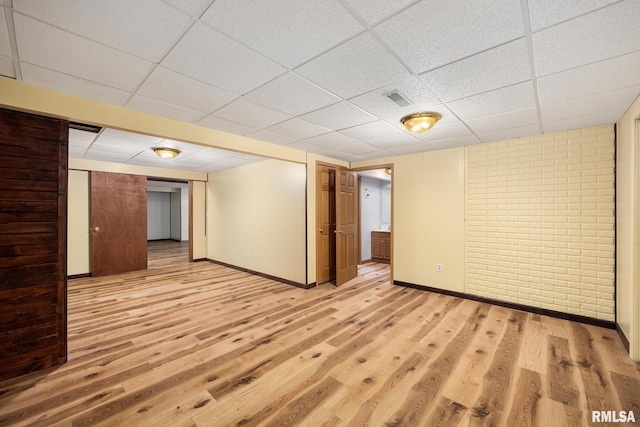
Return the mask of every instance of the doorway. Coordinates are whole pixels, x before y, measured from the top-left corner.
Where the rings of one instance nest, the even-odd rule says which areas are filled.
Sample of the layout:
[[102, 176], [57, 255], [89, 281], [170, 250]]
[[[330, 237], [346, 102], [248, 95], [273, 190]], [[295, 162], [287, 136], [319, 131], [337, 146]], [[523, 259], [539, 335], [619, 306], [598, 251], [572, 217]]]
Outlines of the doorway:
[[391, 258], [391, 183], [392, 177], [390, 168], [358, 171], [359, 178], [360, 208], [360, 263], [374, 262], [390, 264]]
[[147, 182], [147, 255], [149, 268], [177, 263], [181, 264], [189, 262], [189, 248], [190, 244], [189, 233], [190, 227], [189, 182], [180, 180], [171, 181], [148, 177]]
[[[363, 244], [362, 217], [361, 204], [362, 198], [360, 173], [371, 176], [386, 174], [385, 183], [378, 185], [379, 194], [377, 198], [387, 200], [389, 208], [384, 215], [379, 204], [375, 227], [368, 220], [365, 232], [370, 236], [365, 243], [377, 253], [375, 261], [382, 262], [386, 258], [391, 264], [391, 200], [392, 196], [391, 181], [392, 165], [385, 165], [356, 171], [329, 164], [318, 162], [316, 166], [316, 284], [331, 282], [337, 286], [357, 276], [359, 264], [373, 258], [364, 258], [362, 254]], [[361, 172], [369, 169], [377, 169], [372, 172]], [[374, 230], [382, 233], [374, 236]], [[372, 243], [371, 237], [375, 237], [375, 244]]]

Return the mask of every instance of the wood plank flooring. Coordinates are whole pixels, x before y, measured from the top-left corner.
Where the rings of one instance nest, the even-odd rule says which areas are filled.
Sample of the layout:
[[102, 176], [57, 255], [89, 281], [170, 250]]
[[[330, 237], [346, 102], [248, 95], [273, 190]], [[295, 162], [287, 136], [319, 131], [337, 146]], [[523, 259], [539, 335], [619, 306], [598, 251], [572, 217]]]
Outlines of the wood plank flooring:
[[148, 264], [148, 268], [152, 268], [188, 263], [189, 257], [189, 242], [180, 242], [172, 240], [159, 240], [155, 241], [147, 241]]
[[0, 383], [0, 425], [59, 426], [427, 426], [578, 426], [591, 425], [591, 410], [632, 411], [640, 420], [640, 374], [614, 331], [389, 284], [387, 264], [362, 265], [357, 278], [338, 288], [330, 284], [304, 290], [207, 262], [168, 265], [112, 277], [79, 279], [69, 281], [69, 362], [63, 366]]

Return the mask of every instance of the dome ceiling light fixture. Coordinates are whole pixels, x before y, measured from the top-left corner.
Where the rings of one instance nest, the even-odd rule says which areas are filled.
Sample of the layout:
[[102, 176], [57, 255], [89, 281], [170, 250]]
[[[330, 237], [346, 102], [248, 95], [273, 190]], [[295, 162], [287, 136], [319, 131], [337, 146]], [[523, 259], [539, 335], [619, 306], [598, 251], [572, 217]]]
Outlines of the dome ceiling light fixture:
[[411, 132], [421, 133], [428, 130], [441, 118], [440, 114], [433, 112], [418, 112], [420, 113], [415, 113], [405, 116], [400, 120], [407, 130]]
[[175, 158], [179, 153], [180, 155], [180, 150], [172, 148], [166, 147], [155, 147], [151, 149], [156, 153], [156, 154], [162, 158], [166, 159], [170, 159]]

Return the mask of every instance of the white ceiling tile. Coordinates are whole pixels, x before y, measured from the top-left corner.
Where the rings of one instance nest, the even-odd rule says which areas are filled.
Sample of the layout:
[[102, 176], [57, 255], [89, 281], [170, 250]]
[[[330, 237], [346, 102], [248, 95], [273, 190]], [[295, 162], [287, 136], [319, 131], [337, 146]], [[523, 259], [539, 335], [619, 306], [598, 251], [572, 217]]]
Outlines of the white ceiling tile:
[[322, 87], [344, 98], [352, 97], [377, 88], [391, 84], [408, 76], [408, 71], [369, 33], [364, 33], [297, 68], [296, 72]]
[[574, 129], [579, 129], [593, 126], [616, 123], [626, 111], [626, 110], [621, 110], [603, 113], [599, 113], [594, 115], [578, 117], [554, 121], [543, 122], [544, 133], [548, 133], [557, 132]]
[[525, 40], [522, 38], [440, 68], [423, 74], [419, 77], [444, 101], [450, 101], [522, 82], [532, 78], [528, 52]]
[[73, 143], [78, 147], [88, 147], [98, 136], [98, 134], [91, 132], [70, 128], [69, 131], [69, 144]]
[[525, 109], [536, 105], [533, 90], [533, 84], [529, 82], [518, 84], [447, 103], [447, 105], [461, 120], [468, 120], [518, 110]]
[[540, 125], [530, 125], [521, 127], [485, 132], [479, 132], [478, 137], [484, 142], [491, 142], [504, 140], [514, 138], [536, 135], [540, 134]]
[[367, 153], [357, 154], [357, 157], [361, 160], [370, 160], [393, 156], [394, 154], [387, 150], [379, 150]]
[[275, 134], [270, 132], [264, 131], [257, 131], [257, 132], [246, 134], [247, 137], [276, 144], [281, 145], [286, 145], [292, 143], [294, 139]]
[[266, 127], [288, 119], [291, 117], [290, 115], [269, 109], [265, 107], [250, 102], [243, 98], [239, 98], [214, 113], [214, 117], [218, 117], [258, 129]]
[[126, 162], [131, 158], [124, 154], [117, 152], [109, 152], [105, 153], [101, 152], [86, 152], [82, 158], [92, 160], [115, 163], [122, 163]]
[[109, 136], [107, 135], [100, 135], [97, 140], [93, 144], [94, 147], [102, 146], [103, 147], [108, 147], [112, 150], [120, 149], [127, 150], [136, 150], [139, 152], [146, 150], [158, 145], [157, 143], [145, 142], [140, 141], [136, 141], [129, 139]]
[[163, 60], [162, 65], [180, 73], [237, 94], [244, 94], [269, 81], [286, 71], [282, 67], [267, 59], [237, 42], [202, 24], [196, 23]]
[[364, 154], [379, 151], [379, 148], [353, 138], [348, 137], [339, 133], [334, 132], [329, 134], [321, 135], [304, 141], [315, 145], [349, 154], [358, 156]]
[[407, 146], [390, 147], [386, 150], [396, 155], [404, 155], [432, 151], [435, 149], [431, 145], [424, 143], [419, 144]]
[[640, 51], [616, 58], [592, 64], [544, 77], [538, 79], [538, 89], [541, 104], [551, 104], [564, 100], [613, 90], [640, 84]]
[[48, 88], [62, 92], [95, 100], [117, 105], [123, 105], [129, 96], [128, 92], [118, 89], [64, 74], [26, 63], [21, 63], [20, 65], [22, 80], [27, 83]]
[[145, 81], [137, 92], [137, 94], [207, 114], [211, 113], [237, 98], [239, 96], [232, 93], [206, 84], [174, 72], [165, 68], [158, 66]]
[[308, 138], [330, 132], [330, 129], [325, 128], [311, 123], [298, 118], [294, 118], [287, 121], [274, 125], [264, 130], [296, 140]]
[[211, 4], [214, 0], [164, 0], [173, 5], [186, 13], [190, 15], [196, 14], [200, 12]]
[[350, 144], [355, 144], [361, 141], [336, 132], [332, 132], [309, 138], [304, 140], [304, 142], [318, 146], [340, 150], [341, 150], [340, 146]]
[[188, 16], [156, 0], [112, 0], [108, 1], [96, 0], [85, 0], [81, 1], [71, 0], [13, 0], [14, 9], [65, 30], [150, 61], [158, 62], [177, 38], [188, 20]]
[[469, 120], [465, 123], [475, 132], [489, 132], [495, 130], [500, 130], [520, 127], [534, 125], [538, 125], [538, 116], [536, 107], [532, 107], [521, 110], [512, 111], [505, 113], [483, 117], [477, 119]]
[[536, 31], [541, 29], [575, 17], [589, 12], [615, 2], [619, 0], [565, 0], [561, 1], [553, 0], [528, 0], [531, 26], [532, 30]]
[[69, 159], [70, 158], [80, 159], [83, 158], [86, 149], [82, 148], [77, 149], [73, 148], [70, 145], [68, 152]]
[[627, 88], [576, 98], [561, 101], [551, 104], [541, 105], [542, 118], [544, 122], [563, 120], [583, 116], [590, 116], [598, 113], [625, 110], [640, 94], [640, 86], [633, 86]]
[[[402, 80], [359, 96], [350, 99], [349, 101], [372, 114], [378, 117], [384, 118], [395, 117], [401, 117], [407, 114], [419, 111], [424, 111], [441, 104], [440, 99], [417, 78], [412, 75]], [[387, 97], [388, 93], [397, 92], [412, 103], [408, 106], [402, 107]]]
[[390, 16], [410, 4], [414, 2], [414, 0], [346, 0], [351, 6], [357, 14], [361, 16], [367, 23], [374, 24]]
[[202, 20], [286, 67], [292, 68], [312, 58], [363, 30], [362, 25], [336, 0], [313, 1], [283, 0], [268, 2], [249, 0], [217, 0], [203, 16]]
[[314, 153], [319, 154], [319, 150], [323, 150], [326, 148], [320, 146], [309, 143], [308, 140], [300, 140], [302, 141], [297, 141], [287, 144], [288, 147], [293, 148], [300, 150]]
[[16, 77], [14, 69], [13, 60], [11, 57], [0, 55], [0, 76], [4, 76], [14, 78]]
[[257, 129], [254, 127], [238, 123], [217, 117], [210, 115], [197, 122], [198, 125], [206, 127], [212, 129], [227, 132], [238, 135], [242, 135], [253, 132]]
[[301, 118], [310, 122], [335, 130], [342, 129], [370, 122], [377, 120], [377, 118], [348, 102], [344, 101], [301, 116]]
[[262, 86], [247, 94], [245, 98], [259, 104], [293, 115], [298, 115], [324, 107], [340, 101], [341, 99], [292, 72], [289, 72]]
[[18, 50], [20, 61], [29, 63], [94, 82], [129, 91], [136, 87], [143, 77], [152, 68], [150, 63], [115, 49], [99, 44], [39, 22], [14, 12]]
[[434, 150], [447, 149], [465, 146], [477, 144], [483, 142], [474, 135], [470, 135], [462, 137], [434, 141], [429, 144]]
[[402, 134], [373, 139], [366, 141], [370, 144], [374, 146], [379, 148], [390, 149], [396, 147], [407, 146], [411, 146], [421, 142], [420, 140], [407, 133], [402, 133]]
[[412, 70], [418, 73], [424, 72], [523, 36], [524, 30], [519, 0], [478, 0], [470, 2], [453, 2], [446, 0], [421, 1], [377, 26], [374, 29], [399, 55]]
[[0, 55], [8, 57], [12, 57], [12, 53], [10, 45], [9, 36], [5, 13], [4, 8], [0, 7]]
[[374, 122], [364, 124], [341, 130], [342, 131], [339, 132], [351, 137], [362, 140], [367, 140], [386, 137], [389, 136], [398, 136], [403, 134], [402, 131], [382, 120], [379, 120]]
[[92, 144], [89, 149], [89, 153], [98, 154], [108, 153], [110, 154], [115, 153], [120, 154], [129, 158], [133, 157], [141, 153], [147, 149], [134, 148], [116, 147], [104, 145], [96, 144]]
[[136, 110], [146, 112], [150, 114], [161, 116], [189, 123], [194, 123], [202, 118], [203, 113], [175, 105], [163, 102], [150, 98], [139, 95], [135, 95], [127, 102], [126, 107]]
[[[117, 130], [109, 128], [105, 128], [99, 136], [98, 142], [107, 141], [125, 141], [125, 143], [134, 143], [143, 144], [144, 147], [149, 147], [163, 140], [163, 138], [147, 135]], [[114, 145], [112, 142], [107, 145]]]
[[533, 44], [536, 69], [539, 76], [545, 75], [640, 50], [640, 9], [636, 0], [628, 0], [533, 34]]
[[434, 127], [423, 133], [416, 133], [415, 137], [425, 142], [430, 142], [437, 140], [457, 138], [467, 136], [472, 134], [471, 130], [462, 122], [458, 122], [447, 125], [443, 125], [438, 122]]
[[236, 156], [236, 153], [229, 151], [219, 149], [211, 148], [207, 148], [203, 150], [182, 158], [178, 157], [177, 160], [184, 161], [195, 161], [199, 162], [203, 165], [231, 158]]

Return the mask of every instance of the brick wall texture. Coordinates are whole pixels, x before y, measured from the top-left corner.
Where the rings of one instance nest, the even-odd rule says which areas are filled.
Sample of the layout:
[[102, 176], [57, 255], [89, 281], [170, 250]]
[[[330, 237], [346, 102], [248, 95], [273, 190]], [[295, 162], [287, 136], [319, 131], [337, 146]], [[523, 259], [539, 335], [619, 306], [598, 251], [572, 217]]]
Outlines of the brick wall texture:
[[614, 195], [615, 152], [613, 125], [607, 125], [470, 146], [466, 148], [466, 258], [466, 293], [610, 321], [614, 321]]

